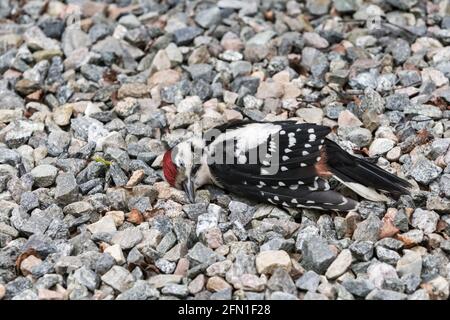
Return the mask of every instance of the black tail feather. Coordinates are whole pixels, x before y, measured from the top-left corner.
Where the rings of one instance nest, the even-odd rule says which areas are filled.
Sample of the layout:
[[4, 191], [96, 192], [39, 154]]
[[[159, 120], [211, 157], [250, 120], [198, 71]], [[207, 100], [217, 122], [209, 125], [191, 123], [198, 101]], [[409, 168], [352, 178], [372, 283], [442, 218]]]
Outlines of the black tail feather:
[[349, 154], [343, 150], [333, 141], [326, 139], [325, 145], [328, 162], [327, 160], [330, 171], [340, 179], [347, 182], [356, 182], [375, 189], [388, 192], [396, 198], [404, 194], [409, 194], [409, 190], [407, 188], [411, 187], [410, 183], [386, 171], [372, 163], [362, 158], [358, 158]]

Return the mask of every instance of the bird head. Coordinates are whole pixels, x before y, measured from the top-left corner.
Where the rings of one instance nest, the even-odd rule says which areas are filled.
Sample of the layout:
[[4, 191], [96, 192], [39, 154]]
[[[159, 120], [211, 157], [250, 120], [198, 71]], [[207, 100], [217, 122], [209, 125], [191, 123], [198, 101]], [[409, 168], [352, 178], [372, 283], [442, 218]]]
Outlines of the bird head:
[[180, 143], [173, 148], [165, 152], [162, 164], [164, 176], [166, 180], [171, 186], [186, 192], [188, 198], [191, 203], [195, 203], [195, 191], [198, 186], [196, 182], [196, 175], [201, 165], [202, 155], [204, 144], [202, 140], [194, 137]]

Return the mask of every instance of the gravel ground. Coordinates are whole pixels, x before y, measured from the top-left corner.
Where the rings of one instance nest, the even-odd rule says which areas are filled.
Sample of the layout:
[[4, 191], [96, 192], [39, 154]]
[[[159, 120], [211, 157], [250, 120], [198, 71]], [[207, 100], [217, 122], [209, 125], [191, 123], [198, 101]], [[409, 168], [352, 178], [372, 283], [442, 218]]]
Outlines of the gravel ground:
[[[0, 299], [324, 299], [448, 299], [450, 274], [450, 84], [450, 5], [448, 1], [402, 0], [373, 1], [351, 0], [248, 0], [192, 1], [120, 0], [115, 3], [86, 1], [0, 0]], [[161, 178], [161, 158], [166, 146], [173, 146], [200, 128], [207, 129], [232, 120], [247, 118], [255, 120], [295, 119], [334, 127], [331, 138], [347, 149], [378, 159], [378, 165], [409, 180], [414, 186], [411, 194], [386, 204], [363, 201], [358, 212], [343, 213], [287, 210], [252, 202], [210, 186], [198, 192], [196, 204], [189, 204], [183, 191], [172, 189]], [[348, 189], [341, 192], [354, 197]]]

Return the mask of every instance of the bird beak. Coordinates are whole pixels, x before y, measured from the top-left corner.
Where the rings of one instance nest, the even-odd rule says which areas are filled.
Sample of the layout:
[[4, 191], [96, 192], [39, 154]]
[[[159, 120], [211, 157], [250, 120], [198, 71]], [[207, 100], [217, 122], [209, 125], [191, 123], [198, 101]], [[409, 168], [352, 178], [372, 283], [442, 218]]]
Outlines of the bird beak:
[[190, 203], [195, 203], [195, 191], [194, 184], [191, 178], [188, 178], [183, 184], [184, 191], [186, 192], [188, 199]]

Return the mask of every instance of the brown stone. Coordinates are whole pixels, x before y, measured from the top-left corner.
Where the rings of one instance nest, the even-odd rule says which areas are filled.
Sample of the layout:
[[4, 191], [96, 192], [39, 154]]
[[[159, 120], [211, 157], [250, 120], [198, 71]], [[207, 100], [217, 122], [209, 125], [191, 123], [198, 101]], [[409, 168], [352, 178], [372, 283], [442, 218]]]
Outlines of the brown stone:
[[124, 222], [125, 219], [125, 215], [123, 211], [109, 211], [105, 213], [105, 217], [111, 217], [114, 221], [116, 227], [120, 227]]
[[138, 170], [134, 171], [131, 176], [125, 187], [129, 188], [130, 187], [136, 186], [138, 184], [144, 179], [145, 175], [143, 168]]
[[150, 88], [148, 85], [139, 83], [126, 83], [121, 86], [118, 91], [118, 99], [122, 99], [126, 97], [132, 97], [136, 98], [149, 97], [150, 95]]
[[399, 240], [403, 242], [405, 248], [411, 248], [416, 246], [423, 241], [423, 232], [419, 230], [415, 229], [408, 232], [401, 234], [397, 234], [396, 237]]
[[180, 75], [177, 71], [173, 70], [163, 70], [165, 71], [160, 71], [156, 72], [148, 79], [147, 84], [152, 88], [157, 85], [159, 85], [163, 87], [166, 86], [171, 85], [181, 80]]
[[28, 79], [22, 79], [18, 81], [15, 86], [16, 91], [24, 95], [28, 95], [34, 92], [38, 89], [39, 89], [39, 84], [35, 82]]
[[63, 300], [65, 299], [65, 295], [64, 293], [46, 289], [39, 289], [38, 292], [38, 296], [39, 300]]
[[361, 220], [361, 219], [360, 215], [356, 212], [352, 211], [353, 212], [349, 212], [345, 218], [346, 228], [346, 232], [345, 236], [351, 238], [353, 234], [356, 229], [357, 225]]
[[176, 275], [186, 276], [190, 264], [188, 259], [184, 258], [180, 258], [177, 265], [175, 270], [174, 273]]
[[393, 222], [398, 211], [394, 208], [389, 208], [386, 213], [382, 220], [382, 226], [380, 232], [380, 239], [388, 237], [392, 237], [397, 234], [400, 230], [396, 227], [395, 226]]
[[339, 115], [338, 119], [338, 123], [339, 127], [360, 127], [363, 123], [351, 112], [347, 110], [343, 110]]
[[263, 291], [266, 285], [267, 281], [267, 280], [262, 277], [266, 277], [263, 275], [261, 278], [255, 275], [251, 274], [243, 274], [240, 278], [240, 284], [242, 285], [242, 289], [248, 291], [254, 291], [259, 292]]
[[216, 249], [220, 247], [223, 243], [222, 233], [219, 228], [212, 228], [208, 230], [205, 235], [205, 239], [208, 245], [211, 249]]
[[0, 300], [2, 300], [5, 295], [6, 289], [4, 285], [2, 284], [0, 284]]
[[227, 109], [223, 111], [225, 112], [223, 113], [226, 120], [227, 121], [237, 120], [241, 120], [243, 119], [243, 115], [239, 112], [231, 109]]
[[207, 290], [214, 292], [216, 292], [221, 291], [232, 287], [232, 286], [223, 279], [222, 278], [217, 276], [214, 276], [210, 278], [209, 279], [206, 286]]
[[191, 294], [196, 294], [203, 290], [205, 283], [206, 279], [204, 275], [202, 274], [200, 274], [190, 282], [188, 286], [188, 289]]
[[264, 251], [259, 253], [256, 257], [256, 268], [259, 274], [266, 273], [271, 274], [275, 269], [280, 267], [290, 271], [291, 267], [291, 260], [289, 256], [285, 251], [281, 250], [270, 250]]
[[134, 208], [126, 215], [126, 219], [127, 221], [137, 225], [141, 224], [144, 220], [144, 216], [136, 209]]
[[233, 33], [229, 32], [222, 37], [221, 44], [224, 48], [226, 50], [235, 51], [239, 51], [243, 49], [244, 45], [238, 36]]
[[41, 264], [42, 262], [42, 260], [32, 255], [29, 256], [21, 262], [20, 267], [20, 269], [23, 275], [25, 276], [31, 274], [33, 268]]
[[139, 4], [127, 6], [128, 7], [118, 7], [118, 6], [114, 4], [109, 6], [107, 10], [109, 18], [114, 21], [115, 20], [120, 16], [126, 13], [132, 12], [132, 11], [140, 8], [140, 6]]
[[267, 82], [261, 82], [258, 88], [257, 92], [256, 97], [260, 99], [273, 98], [280, 98], [282, 97], [284, 93], [284, 89], [282, 84], [275, 82], [271, 82], [265, 81]]
[[200, 46], [192, 51], [192, 52], [188, 59], [188, 65], [207, 63], [209, 62], [210, 56], [209, 52], [206, 46]]
[[91, 17], [97, 14], [100, 14], [104, 12], [106, 8], [106, 3], [90, 1], [83, 1], [82, 4], [81, 11], [82, 9], [83, 16]]
[[32, 101], [40, 101], [42, 97], [43, 93], [43, 91], [42, 90], [38, 90], [26, 96], [27, 100]]

